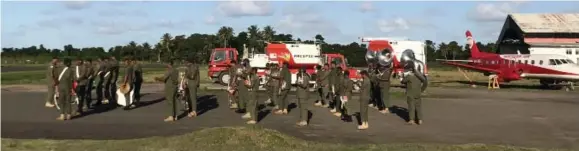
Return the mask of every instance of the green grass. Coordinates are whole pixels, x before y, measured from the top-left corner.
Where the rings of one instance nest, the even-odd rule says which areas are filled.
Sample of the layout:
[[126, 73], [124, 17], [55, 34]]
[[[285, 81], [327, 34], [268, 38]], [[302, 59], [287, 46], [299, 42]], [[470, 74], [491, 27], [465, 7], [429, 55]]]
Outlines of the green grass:
[[[1, 84], [5, 85], [18, 84], [46, 84], [46, 71], [42, 70], [38, 70], [36, 71], [27, 71], [13, 72], [9, 72], [1, 73]], [[144, 68], [144, 73], [145, 75], [156, 74], [161, 73], [166, 69], [160, 68]], [[124, 70], [121, 69], [119, 73], [120, 76], [124, 75]]]
[[249, 126], [245, 127], [235, 127], [209, 128], [191, 133], [178, 136], [164, 137], [154, 137], [138, 139], [124, 140], [56, 140], [37, 139], [33, 140], [19, 139], [2, 139], [2, 151], [29, 151], [33, 150], [44, 151], [126, 151], [164, 151], [189, 150], [193, 151], [216, 150], [225, 150], [229, 151], [238, 150], [246, 151], [269, 150], [279, 151], [292, 150], [317, 151], [348, 151], [371, 150], [419, 151], [482, 151], [486, 150], [491, 151], [538, 151], [539, 149], [496, 145], [474, 144], [453, 145], [439, 144], [419, 144], [415, 143], [393, 144], [381, 144], [353, 145], [322, 143], [310, 141], [306, 141], [289, 136], [273, 130], [264, 129], [257, 126], [254, 127]]

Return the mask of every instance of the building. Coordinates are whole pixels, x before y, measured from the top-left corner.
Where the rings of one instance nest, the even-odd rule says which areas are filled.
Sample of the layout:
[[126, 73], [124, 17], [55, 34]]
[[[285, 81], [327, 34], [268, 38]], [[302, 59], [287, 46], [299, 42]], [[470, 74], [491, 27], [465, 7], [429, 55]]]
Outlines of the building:
[[515, 54], [519, 53], [524, 54], [557, 54], [566, 56], [579, 63], [579, 14], [509, 14], [504, 24], [497, 42], [499, 53], [504, 54]]

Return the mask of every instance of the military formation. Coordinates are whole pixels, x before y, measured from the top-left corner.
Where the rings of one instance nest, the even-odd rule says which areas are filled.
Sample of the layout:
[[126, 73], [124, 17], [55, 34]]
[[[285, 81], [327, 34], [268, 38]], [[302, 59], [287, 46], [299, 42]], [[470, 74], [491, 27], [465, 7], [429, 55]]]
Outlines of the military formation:
[[[361, 71], [362, 79], [357, 81], [351, 80], [349, 71], [341, 68], [336, 62], [316, 66], [313, 75], [307, 74], [305, 67], [298, 70], [295, 81], [292, 82], [292, 76], [287, 62], [267, 63], [263, 80], [267, 98], [262, 99], [258, 98], [261, 81], [255, 68], [250, 67], [249, 60], [245, 59], [238, 63], [232, 60], [228, 71], [231, 76], [227, 88], [229, 107], [242, 114], [241, 118], [247, 120], [246, 124], [257, 124], [258, 108], [262, 100], [265, 105], [272, 106], [274, 115], [288, 115], [289, 100], [288, 95], [292, 87], [296, 88], [296, 104], [299, 109], [299, 120], [295, 125], [302, 126], [308, 125], [309, 115], [312, 114], [310, 106], [328, 108], [331, 113], [342, 120], [351, 120], [353, 114], [347, 104], [353, 99], [352, 94], [354, 87], [359, 87], [360, 97], [356, 100], [360, 102], [359, 115], [361, 123], [357, 128], [361, 130], [368, 129], [368, 108], [375, 108], [382, 114], [392, 113], [390, 99], [390, 80], [392, 76], [392, 67], [385, 67], [371, 66], [366, 70]], [[108, 105], [116, 106], [117, 83], [120, 87], [119, 89], [127, 88], [132, 93], [122, 93], [126, 99], [124, 109], [130, 109], [139, 106], [140, 100], [140, 91], [143, 80], [143, 68], [134, 58], [124, 58], [124, 74], [118, 82], [120, 64], [115, 57], [102, 57], [95, 61], [88, 59], [77, 58], [73, 67], [71, 59], [65, 58], [61, 65], [58, 57], [53, 59], [47, 71], [48, 86], [47, 107], [56, 107], [60, 112], [59, 120], [69, 120], [75, 116], [81, 115], [89, 110]], [[168, 116], [163, 120], [167, 122], [176, 121], [179, 115], [177, 107], [179, 95], [186, 101], [187, 108], [186, 113], [188, 117], [197, 117], [197, 94], [199, 89], [200, 79], [199, 66], [193, 57], [185, 60], [185, 72], [180, 76], [179, 71], [175, 65], [175, 60], [168, 61], [166, 73], [161, 77], [156, 77], [155, 80], [164, 83], [165, 99], [169, 107]], [[425, 88], [425, 78], [414, 69], [412, 62], [405, 64], [405, 70], [401, 82], [406, 85], [406, 99], [408, 104], [409, 118], [408, 124], [422, 124], [421, 95]], [[93, 86], [96, 90], [96, 102], [92, 103], [92, 96]], [[314, 85], [310, 88], [310, 81], [315, 81]], [[73, 113], [73, 106], [76, 102], [76, 109]], [[312, 87], [315, 93], [311, 92]], [[310, 96], [314, 93], [315, 97]]]
[[[103, 107], [107, 108], [112, 106], [116, 107], [116, 95], [120, 64], [115, 57], [103, 57], [99, 58], [95, 61], [88, 59], [76, 58], [74, 66], [71, 58], [63, 58], [62, 63], [58, 57], [54, 57], [51, 62], [47, 70], [48, 88], [48, 94], [46, 98], [45, 106], [51, 108], [56, 107], [60, 113], [57, 120], [69, 120], [77, 116], [85, 114], [90, 110], [94, 110]], [[123, 76], [122, 83], [123, 86], [129, 86], [133, 90], [132, 96], [125, 96], [128, 98], [134, 98], [134, 101], [123, 108], [127, 109], [134, 108], [139, 105], [140, 95], [140, 91], [143, 80], [142, 73], [142, 69], [135, 59], [129, 58], [125, 58], [125, 75]], [[92, 102], [93, 98], [92, 93], [96, 90], [96, 102]], [[76, 103], [76, 107], [72, 106]]]

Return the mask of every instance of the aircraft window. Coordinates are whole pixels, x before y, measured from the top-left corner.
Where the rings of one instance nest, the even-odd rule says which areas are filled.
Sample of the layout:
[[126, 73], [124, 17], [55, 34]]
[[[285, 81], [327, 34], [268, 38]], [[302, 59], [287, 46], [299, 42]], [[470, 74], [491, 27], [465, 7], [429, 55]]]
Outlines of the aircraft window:
[[549, 59], [549, 65], [556, 65], [556, 63], [553, 59]]
[[566, 49], [566, 54], [570, 54], [568, 55], [572, 54], [572, 50], [570, 49]]
[[563, 59], [560, 59], [560, 60], [563, 64], [567, 64], [567, 61]]
[[513, 60], [511, 60], [511, 64], [515, 64], [515, 61]]
[[579, 55], [579, 49], [575, 49], [575, 54], [578, 55]]
[[540, 60], [539, 63], [541, 66], [543, 64], [543, 60]]
[[556, 59], [555, 61], [557, 64], [558, 65], [562, 64], [562, 62], [560, 60]]
[[523, 61], [526, 63], [524, 64], [528, 64], [528, 60]]
[[531, 64], [533, 64], [534, 66], [535, 62], [534, 60], [533, 60], [531, 60]]
[[517, 61], [519, 65], [520, 64], [523, 62], [520, 60]]
[[567, 62], [570, 63], [575, 63], [573, 60], [569, 59], [567, 59]]

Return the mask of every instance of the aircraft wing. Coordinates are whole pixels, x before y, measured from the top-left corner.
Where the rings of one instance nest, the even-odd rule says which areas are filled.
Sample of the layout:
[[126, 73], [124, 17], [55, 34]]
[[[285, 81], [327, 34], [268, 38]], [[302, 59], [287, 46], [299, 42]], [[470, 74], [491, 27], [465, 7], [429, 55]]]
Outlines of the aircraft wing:
[[472, 62], [472, 60], [452, 60], [440, 59], [436, 59], [437, 61], [452, 62]]
[[464, 68], [468, 70], [472, 70], [480, 72], [485, 72], [500, 73], [500, 70], [489, 68], [488, 68], [477, 66], [462, 63], [458, 63], [455, 61], [444, 61], [441, 63], [445, 64], [459, 67]]

